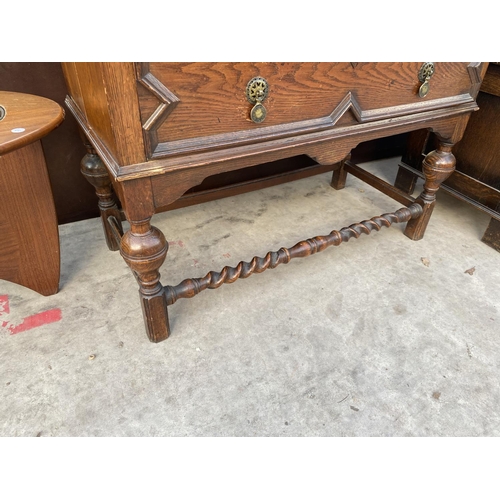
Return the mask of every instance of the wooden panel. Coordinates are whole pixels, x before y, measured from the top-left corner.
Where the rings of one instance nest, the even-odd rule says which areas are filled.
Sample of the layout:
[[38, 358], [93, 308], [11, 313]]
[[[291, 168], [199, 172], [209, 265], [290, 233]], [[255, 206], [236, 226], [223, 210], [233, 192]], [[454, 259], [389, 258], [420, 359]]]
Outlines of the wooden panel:
[[484, 78], [481, 88], [481, 92], [488, 93], [500, 97], [500, 63], [490, 63], [487, 71]]
[[64, 76], [67, 88], [70, 94], [80, 109], [84, 116], [86, 116], [85, 102], [84, 101], [82, 91], [79, 80], [76, 67], [76, 63], [72, 62], [66, 63], [61, 63], [61, 67], [63, 71]]
[[101, 65], [106, 85], [106, 95], [108, 102], [109, 113], [114, 134], [116, 147], [115, 156], [118, 162], [123, 165], [138, 163], [146, 160], [143, 140], [142, 127], [140, 119], [135, 70], [133, 64], [113, 63], [105, 63]]
[[[210, 176], [197, 186], [190, 189], [177, 201], [165, 207], [161, 207], [158, 211], [173, 210], [223, 198], [233, 196], [332, 171], [333, 167], [329, 165], [319, 165], [305, 155], [262, 164], [238, 170]], [[406, 133], [397, 136], [379, 139], [362, 143], [352, 151], [352, 161], [360, 163], [403, 155], [406, 138]]]
[[146, 158], [144, 149], [142, 127], [139, 113], [135, 71], [133, 63], [64, 63], [64, 73], [69, 92], [75, 103], [91, 129], [98, 135], [117, 163], [121, 165], [127, 165], [143, 162]]
[[104, 86], [102, 70], [100, 63], [74, 63], [73, 67], [76, 73], [82, 93], [81, 97], [84, 103], [85, 115], [90, 127], [99, 135], [102, 141], [111, 152], [116, 155], [118, 151], [113, 131], [111, 126], [111, 122], [106, 94], [106, 90]]
[[58, 292], [60, 261], [58, 231], [56, 215], [41, 145], [39, 141], [0, 157], [0, 228], [2, 236], [2, 245], [0, 249], [0, 278], [28, 287], [44, 295], [50, 295]]
[[[166, 142], [171, 145], [176, 141], [206, 136], [256, 130], [299, 121], [304, 122], [328, 117], [350, 91], [366, 121], [409, 111], [400, 109], [387, 110], [388, 107], [415, 105], [421, 110], [423, 106], [432, 106], [432, 101], [467, 94], [473, 91], [474, 86], [467, 68], [469, 63], [436, 63], [436, 71], [431, 80], [430, 91], [427, 97], [423, 99], [418, 96], [418, 71], [422, 63], [295, 63], [149, 63], [150, 72], [171, 92], [181, 100], [158, 130], [158, 143]], [[248, 118], [252, 105], [246, 100], [245, 91], [247, 83], [254, 76], [261, 76], [267, 79], [270, 87], [268, 98], [263, 102], [269, 112], [263, 124], [255, 124]], [[140, 103], [143, 123], [153, 114], [160, 104], [157, 97], [141, 89]]]
[[189, 190], [177, 201], [165, 207], [161, 207], [157, 212], [172, 210], [205, 202], [211, 201], [277, 185], [283, 183], [297, 180], [327, 172], [333, 170], [331, 165], [317, 165], [309, 158], [305, 156], [300, 156], [239, 170], [211, 176], [205, 180], [199, 185]]
[[[443, 189], [449, 189], [451, 193], [479, 208], [484, 207], [496, 212], [500, 205], [500, 191], [469, 176], [456, 170], [449, 179], [442, 186]], [[500, 218], [499, 214], [493, 214], [488, 211], [490, 215]]]
[[[477, 101], [480, 108], [477, 113], [473, 113], [463, 138], [457, 145], [454, 153], [457, 159], [457, 170], [471, 177], [500, 191], [500, 129], [498, 125], [500, 116], [500, 98], [480, 91]], [[473, 188], [473, 183], [469, 186]]]

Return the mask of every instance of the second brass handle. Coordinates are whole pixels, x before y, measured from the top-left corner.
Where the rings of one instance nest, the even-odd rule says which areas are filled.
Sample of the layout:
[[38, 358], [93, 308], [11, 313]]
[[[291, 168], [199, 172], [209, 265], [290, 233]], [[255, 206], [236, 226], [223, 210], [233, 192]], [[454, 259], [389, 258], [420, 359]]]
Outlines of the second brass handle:
[[248, 101], [254, 105], [250, 112], [250, 118], [255, 123], [261, 123], [265, 118], [267, 114], [267, 110], [262, 103], [266, 98], [269, 91], [269, 87], [267, 81], [263, 78], [259, 76], [251, 79], [248, 83], [246, 89], [246, 96]]
[[425, 97], [428, 93], [430, 89], [430, 79], [435, 72], [435, 68], [434, 63], [430, 62], [425, 62], [421, 67], [418, 74], [419, 81], [423, 84], [419, 88], [419, 95], [421, 98]]

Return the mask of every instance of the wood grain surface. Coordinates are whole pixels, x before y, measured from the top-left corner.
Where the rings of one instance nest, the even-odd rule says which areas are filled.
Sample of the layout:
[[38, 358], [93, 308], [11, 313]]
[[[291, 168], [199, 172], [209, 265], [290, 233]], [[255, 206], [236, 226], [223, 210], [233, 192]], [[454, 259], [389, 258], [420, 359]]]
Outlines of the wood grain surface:
[[45, 98], [21, 93], [0, 91], [0, 104], [6, 111], [5, 117], [0, 122], [0, 155], [5, 154], [15, 149], [22, 147], [38, 140], [44, 136], [62, 122], [64, 118], [64, 111], [57, 103]]
[[[349, 63], [149, 63], [150, 72], [170, 91], [177, 96], [180, 102], [158, 130], [158, 141], [170, 143], [179, 140], [267, 127], [323, 118], [330, 115], [348, 93], [353, 92], [361, 110], [366, 111], [425, 102], [465, 94], [470, 91], [471, 81], [467, 69], [468, 63], [436, 63], [436, 70], [430, 81], [430, 93], [423, 99], [418, 96], [420, 63], [359, 63], [354, 67]], [[252, 105], [246, 98], [246, 87], [249, 80], [257, 75], [265, 78], [269, 85], [269, 94], [263, 103], [268, 111], [265, 121], [260, 124], [253, 123], [248, 116]], [[158, 100], [150, 93], [140, 91], [141, 116], [144, 123], [158, 106]]]
[[[486, 67], [483, 63], [437, 63], [428, 94], [423, 98], [418, 95], [420, 63], [122, 63], [122, 68], [106, 63], [79, 63], [67, 66], [66, 71], [77, 70], [67, 80], [76, 93], [66, 98], [66, 103], [108, 171], [130, 227], [121, 237], [116, 217], [103, 217], [107, 232], [117, 238], [122, 256], [137, 280], [147, 335], [152, 342], [161, 342], [170, 334], [167, 306], [180, 297], [191, 297], [203, 289], [216, 287], [287, 262], [289, 258], [306, 256], [350, 237], [382, 227], [392, 221], [409, 221], [404, 234], [415, 240], [422, 238], [432, 212], [440, 184], [452, 173], [456, 163], [450, 148], [461, 138], [470, 114], [477, 109], [475, 98]], [[376, 218], [324, 237], [318, 237], [240, 265], [165, 289], [160, 281], [160, 271], [168, 251], [167, 237], [151, 223], [155, 213], [169, 207], [185, 193], [209, 177], [302, 155], [332, 170], [342, 168], [343, 161], [359, 143], [422, 129], [433, 130], [439, 139], [438, 149], [426, 157], [424, 190], [416, 200], [349, 164], [341, 173], [353, 173], [389, 196], [409, 206], [390, 215], [385, 222]], [[268, 111], [266, 119], [257, 125], [248, 118], [252, 104], [246, 99], [246, 85], [255, 76], [266, 78], [270, 92], [263, 103]], [[133, 92], [128, 76], [131, 67], [135, 68], [136, 86]], [[138, 151], [142, 149], [144, 161], [130, 161]], [[83, 98], [84, 108], [77, 105]]]
[[60, 252], [57, 220], [51, 190], [40, 141], [36, 141], [22, 148], [0, 156], [0, 233], [2, 237], [2, 244], [0, 250], [0, 278], [22, 285], [45, 295], [55, 294], [58, 290], [60, 271]]

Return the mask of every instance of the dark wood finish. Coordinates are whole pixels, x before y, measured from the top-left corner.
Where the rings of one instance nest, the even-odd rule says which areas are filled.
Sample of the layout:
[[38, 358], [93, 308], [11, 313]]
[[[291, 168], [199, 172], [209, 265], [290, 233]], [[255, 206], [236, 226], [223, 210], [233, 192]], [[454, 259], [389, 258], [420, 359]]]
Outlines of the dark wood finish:
[[[407, 146], [402, 156], [401, 163], [408, 165], [417, 165], [421, 164], [422, 160], [426, 153], [427, 143], [429, 136], [429, 131], [425, 129], [410, 132], [407, 138]], [[416, 185], [417, 177], [407, 170], [399, 167], [395, 181], [395, 187], [409, 194], [413, 193]]]
[[[350, 63], [187, 63], [181, 64], [147, 63], [147, 69], [141, 68], [140, 74], [149, 76], [148, 92], [139, 92], [139, 104], [143, 124], [151, 125], [147, 122], [153, 115], [159, 123], [155, 128], [156, 139], [149, 141], [157, 147], [149, 153], [148, 157], [157, 158], [187, 151], [216, 148], [235, 142], [236, 131], [238, 144], [283, 134], [297, 134], [330, 128], [340, 110], [331, 106], [333, 102], [352, 107], [353, 115], [343, 116], [345, 122], [366, 122], [397, 114], [397, 107], [412, 103], [424, 110], [432, 109], [439, 100], [466, 94], [470, 87], [470, 78], [463, 65], [444, 62], [432, 80], [433, 101], [418, 98], [418, 77], [419, 63], [392, 63], [381, 66], [373, 63], [359, 63], [354, 70]], [[246, 84], [254, 75], [260, 75], [273, 83], [266, 104], [268, 111], [266, 126], [257, 128], [248, 116], [250, 107], [245, 95]], [[358, 83], [355, 95], [351, 92], [353, 74]], [[158, 105], [159, 95], [165, 96]]]
[[331, 166], [319, 165], [311, 159], [305, 156], [299, 156], [291, 158], [263, 164], [231, 172], [226, 172], [210, 176], [197, 186], [191, 188], [176, 201], [162, 209], [164, 210], [172, 210], [201, 203], [236, 195], [304, 178], [326, 172], [331, 170]]
[[[488, 214], [496, 221], [500, 221], [500, 128], [498, 124], [500, 113], [500, 65], [490, 63], [477, 99], [480, 110], [472, 115], [462, 139], [453, 150], [456, 160], [456, 171], [442, 184], [442, 188], [451, 194]], [[436, 137], [427, 131], [410, 134], [406, 152], [402, 159], [395, 185], [408, 193], [412, 193], [417, 177], [422, 175], [423, 161], [424, 155], [436, 144]], [[494, 239], [498, 233], [496, 229], [498, 225], [492, 220], [482, 240], [497, 250], [500, 243], [494, 244]]]
[[[121, 224], [122, 215], [117, 205], [111, 181], [106, 168], [93, 148], [85, 141], [88, 152], [81, 161], [81, 172], [87, 180], [95, 189], [96, 194], [99, 200], [98, 205], [100, 213], [107, 245], [109, 249], [115, 251], [119, 250], [119, 244], [115, 237], [113, 227], [122, 237], [123, 231]], [[115, 225], [112, 227], [108, 219], [112, 217]]]
[[424, 189], [417, 200], [421, 205], [423, 209], [423, 213], [420, 217], [409, 222], [405, 230], [405, 234], [413, 240], [418, 240], [422, 239], [436, 202], [436, 194], [442, 182], [448, 178], [452, 173], [455, 167], [455, 158], [451, 151], [453, 143], [440, 142], [437, 150], [433, 151], [426, 156], [423, 163], [423, 169], [425, 177]]
[[[331, 171], [335, 166], [317, 164], [314, 160], [306, 156], [302, 155], [241, 169], [231, 172], [225, 172], [207, 177], [198, 185], [191, 188], [176, 201], [157, 211], [172, 210], [205, 202], [245, 193]], [[359, 163], [392, 157], [400, 156], [404, 153], [407, 137], [407, 133], [360, 143], [352, 152], [352, 160]]]
[[[228, 174], [267, 163], [305, 155], [319, 165], [336, 170], [359, 143], [430, 128], [441, 138], [440, 146], [427, 159], [425, 192], [416, 200], [361, 173], [359, 167], [348, 167], [387, 194], [403, 201], [412, 207], [406, 234], [415, 240], [422, 237], [434, 205], [436, 189], [454, 167], [451, 146], [460, 139], [470, 114], [477, 109], [475, 100], [486, 66], [482, 63], [437, 63], [429, 95], [423, 99], [418, 96], [420, 63], [169, 63], [64, 63], [64, 68], [70, 94], [65, 102], [106, 167], [130, 228], [120, 240], [120, 252], [136, 276], [149, 339], [157, 343], [169, 335], [167, 307], [173, 289], [190, 296], [206, 284], [192, 280], [186, 286], [164, 288], [160, 281], [160, 269], [169, 251], [165, 237], [151, 222], [153, 215], [170, 207], [196, 186], [211, 176]], [[250, 105], [245, 98], [246, 83], [254, 76], [263, 76], [268, 80], [270, 91], [265, 103], [268, 113], [265, 122], [256, 125], [249, 118]], [[120, 238], [115, 215], [108, 216], [110, 235]], [[301, 244], [292, 253], [314, 254]], [[254, 266], [264, 268], [267, 262], [256, 259]], [[207, 286], [220, 282], [213, 273]], [[339, 178], [336, 187], [341, 188], [344, 182]]]
[[206, 289], [215, 289], [226, 283], [232, 283], [241, 278], [247, 278], [255, 273], [261, 273], [268, 269], [275, 269], [278, 265], [289, 263], [292, 259], [306, 257], [322, 251], [331, 246], [338, 246], [342, 243], [348, 241], [353, 237], [358, 238], [363, 234], [369, 234], [374, 230], [378, 231], [383, 227], [389, 227], [394, 223], [407, 222], [422, 215], [423, 209], [418, 203], [413, 203], [407, 208], [402, 208], [393, 213], [389, 213], [345, 227], [340, 230], [334, 230], [326, 236], [318, 236], [300, 242], [288, 249], [282, 248], [275, 252], [268, 252], [264, 258], [255, 257], [249, 262], [242, 261], [235, 267], [225, 266], [220, 273], [211, 271], [202, 278], [186, 279], [176, 286], [166, 286], [165, 291], [168, 306], [174, 303], [181, 298], [191, 298]]
[[482, 241], [498, 251], [500, 251], [500, 222], [492, 217], [488, 226], [482, 238]]
[[132, 271], [139, 285], [139, 293], [148, 336], [152, 342], [158, 342], [167, 338], [170, 332], [166, 300], [163, 287], [160, 281], [159, 269], [165, 260], [168, 249], [168, 244], [164, 235], [159, 229], [151, 225], [150, 221], [154, 211], [154, 201], [150, 178], [129, 180], [121, 185], [121, 198], [130, 228], [123, 236], [120, 241], [120, 252], [125, 261]]
[[500, 95], [500, 63], [490, 63], [487, 71], [485, 75], [480, 89], [482, 93], [487, 93], [499, 97]]
[[347, 172], [345, 168], [345, 163], [350, 160], [352, 154], [348, 154], [343, 160], [334, 166], [332, 178], [331, 185], [334, 189], [339, 190], [344, 188], [346, 184], [347, 178]]
[[[60, 252], [57, 219], [43, 152], [40, 139], [60, 124], [64, 116], [63, 109], [57, 104], [47, 99], [30, 95], [8, 92], [0, 92], [0, 103], [6, 110], [6, 116], [0, 123], [0, 233], [2, 237], [2, 244], [0, 252], [0, 278], [16, 283], [34, 290], [43, 295], [55, 294], [58, 290], [60, 274]], [[24, 132], [12, 133], [13, 129], [24, 129]]]

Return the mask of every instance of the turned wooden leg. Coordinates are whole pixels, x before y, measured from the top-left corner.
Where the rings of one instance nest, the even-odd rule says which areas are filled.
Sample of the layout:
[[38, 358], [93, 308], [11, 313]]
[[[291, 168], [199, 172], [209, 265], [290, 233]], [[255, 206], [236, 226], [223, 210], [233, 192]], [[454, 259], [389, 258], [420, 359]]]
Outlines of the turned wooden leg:
[[416, 201], [422, 206], [423, 212], [421, 216], [408, 222], [404, 234], [413, 240], [418, 240], [422, 239], [436, 202], [436, 194], [442, 182], [446, 180], [454, 171], [456, 161], [454, 156], [451, 151], [453, 144], [440, 141], [436, 150], [429, 153], [424, 160], [422, 166], [425, 177], [424, 189]]
[[345, 187], [347, 175], [347, 171], [344, 168], [344, 163], [352, 157], [350, 153], [346, 158], [339, 163], [335, 165], [332, 177], [331, 185], [334, 189], [339, 190], [343, 189]]
[[111, 182], [106, 168], [102, 161], [93, 149], [87, 143], [86, 146], [89, 152], [84, 157], [81, 162], [81, 172], [90, 184], [94, 186], [99, 200], [98, 205], [100, 210], [101, 218], [107, 244], [109, 249], [115, 251], [119, 249], [119, 242], [108, 219], [109, 217], [113, 217], [115, 226], [121, 237], [123, 233], [121, 222], [121, 213], [117, 206]]
[[160, 281], [159, 269], [165, 260], [168, 249], [168, 244], [162, 232], [155, 227], [150, 225], [150, 218], [142, 221], [130, 221], [130, 228], [121, 239], [120, 252], [125, 261], [133, 271], [139, 285], [139, 292], [147, 334], [150, 341], [156, 343], [166, 339], [170, 332], [166, 300], [163, 287]]

